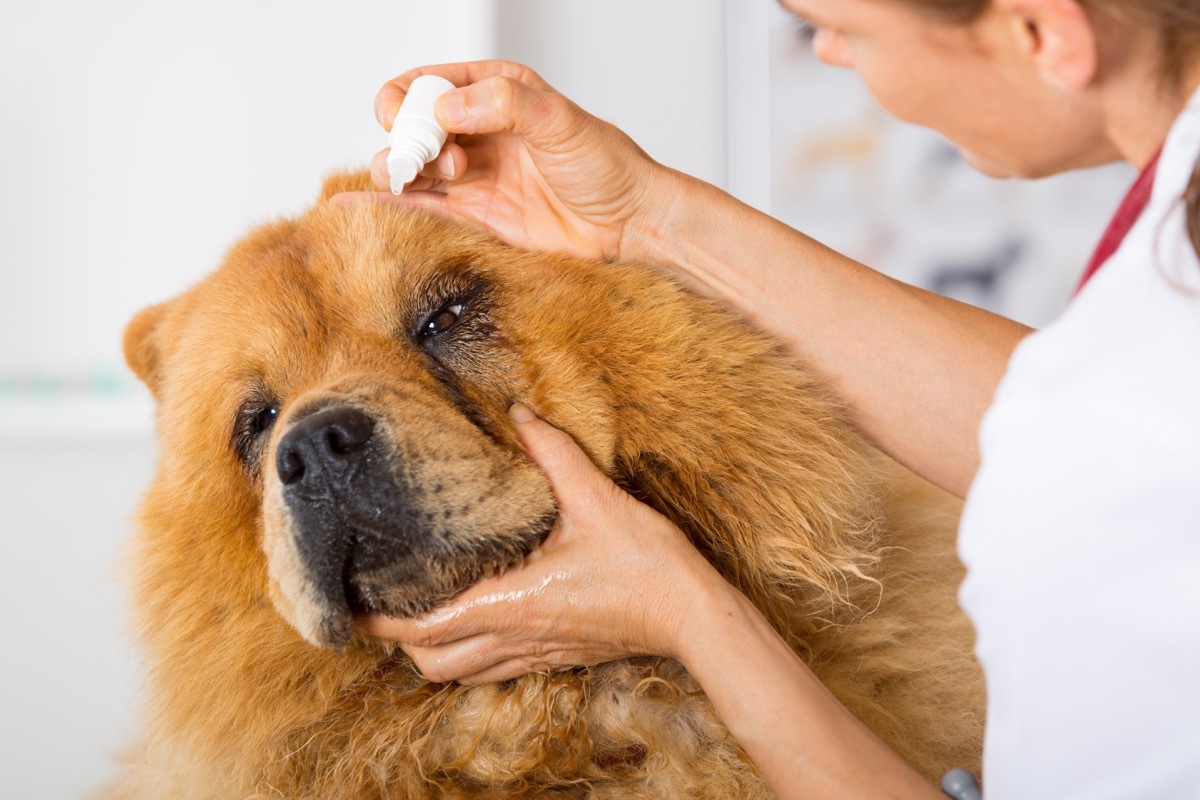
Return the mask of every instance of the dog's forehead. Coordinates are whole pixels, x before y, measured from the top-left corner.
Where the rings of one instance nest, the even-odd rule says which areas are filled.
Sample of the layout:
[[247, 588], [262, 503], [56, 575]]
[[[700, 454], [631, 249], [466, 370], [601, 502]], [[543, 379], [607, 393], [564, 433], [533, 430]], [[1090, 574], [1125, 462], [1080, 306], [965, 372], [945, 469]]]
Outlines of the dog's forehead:
[[393, 209], [370, 206], [359, 208], [320, 207], [297, 220], [263, 226], [232, 247], [221, 267], [187, 294], [180, 306], [177, 342], [185, 364], [203, 364], [212, 372], [257, 375], [306, 373], [345, 350], [361, 351], [371, 343], [387, 348], [389, 357], [404, 354], [414, 327], [433, 311], [447, 275], [476, 275], [484, 273], [495, 244], [423, 215], [398, 213]]
[[407, 311], [424, 289], [440, 275], [478, 263], [478, 251], [455, 238], [454, 229], [427, 218], [370, 207], [345, 209], [320, 207], [294, 223], [257, 231], [233, 249], [206, 289], [201, 309], [243, 331], [270, 326], [310, 331], [350, 326], [370, 335], [394, 334], [398, 316]]

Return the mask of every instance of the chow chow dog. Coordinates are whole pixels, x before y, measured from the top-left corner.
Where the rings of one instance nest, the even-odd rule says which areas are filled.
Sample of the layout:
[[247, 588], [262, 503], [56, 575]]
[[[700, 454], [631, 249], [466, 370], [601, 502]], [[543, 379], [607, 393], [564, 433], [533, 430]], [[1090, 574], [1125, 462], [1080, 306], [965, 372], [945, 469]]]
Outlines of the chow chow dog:
[[135, 597], [148, 673], [145, 731], [106, 796], [114, 798], [766, 798], [772, 795], [684, 668], [667, 658], [639, 658], [480, 686], [429, 683], [394, 644], [368, 637], [352, 625], [359, 610], [411, 616], [432, 609], [480, 579], [519, 561], [548, 535], [556, 519], [555, 501], [543, 474], [523, 455], [505, 412], [517, 400], [574, 437], [605, 474], [679, 525], [706, 557], [754, 602], [836, 696], [909, 762], [933, 780], [951, 766], [978, 767], [982, 732], [982, 685], [969, 625], [956, 606], [955, 505], [873, 451], [818, 379], [732, 314], [645, 269], [518, 251], [483, 233], [382, 203], [330, 204], [332, 193], [364, 186], [364, 176], [331, 177], [317, 204], [300, 218], [264, 225], [231, 249], [223, 266], [188, 292], [136, 315], [124, 335], [127, 361], [156, 397], [160, 462], [141, 509], [134, 551]]

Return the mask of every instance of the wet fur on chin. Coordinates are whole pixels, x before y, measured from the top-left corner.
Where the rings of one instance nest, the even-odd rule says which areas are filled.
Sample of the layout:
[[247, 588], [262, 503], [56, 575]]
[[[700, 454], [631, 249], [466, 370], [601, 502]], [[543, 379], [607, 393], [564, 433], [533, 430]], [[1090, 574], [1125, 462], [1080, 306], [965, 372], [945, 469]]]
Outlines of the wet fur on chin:
[[456, 558], [443, 561], [430, 561], [424, 566], [431, 585], [446, 587], [438, 593], [396, 596], [383, 593], [372, 595], [361, 591], [351, 598], [352, 605], [357, 609], [380, 612], [393, 617], [415, 617], [441, 606], [482, 579], [500, 575], [518, 564], [547, 538], [557, 518], [553, 513], [539, 519], [527, 529], [507, 532], [513, 538], [489, 542], [489, 546], [463, 553]]
[[[142, 507], [131, 563], [149, 675], [145, 731], [107, 797], [486, 798], [767, 798], [770, 794], [686, 671], [670, 660], [645, 658], [478, 687], [427, 684], [396, 646], [352, 632], [343, 655], [310, 645], [287, 620], [303, 616], [281, 585], [295, 586], [296, 564], [269, 567], [267, 553], [281, 546], [279, 519], [271, 531], [270, 478], [250, 473], [226, 450], [239, 399], [227, 380], [350, 395], [377, 377], [405, 373], [410, 399], [388, 408], [421, 408], [430, 441], [458, 415], [501, 451], [519, 452], [503, 414], [516, 398], [573, 435], [604, 472], [681, 526], [710, 560], [752, 600], [838, 697], [891, 746], [931, 779], [953, 765], [978, 769], [982, 733], [982, 681], [971, 653], [973, 632], [954, 602], [960, 571], [952, 550], [958, 505], [873, 453], [819, 382], [734, 317], [642, 270], [513, 251], [485, 236], [384, 206], [318, 207], [305, 216], [261, 228], [234, 247], [222, 269], [185, 295], [140, 314], [126, 332], [127, 359], [156, 395], [162, 456]], [[492, 282], [496, 311], [461, 353], [441, 352], [449, 375], [387, 350], [419, 313], [392, 276], [460, 269], [470, 265]], [[325, 191], [360, 187], [361, 176], [340, 176]], [[474, 578], [469, 567], [452, 567], [448, 585]], [[269, 465], [278, 431], [264, 444], [259, 463]]]

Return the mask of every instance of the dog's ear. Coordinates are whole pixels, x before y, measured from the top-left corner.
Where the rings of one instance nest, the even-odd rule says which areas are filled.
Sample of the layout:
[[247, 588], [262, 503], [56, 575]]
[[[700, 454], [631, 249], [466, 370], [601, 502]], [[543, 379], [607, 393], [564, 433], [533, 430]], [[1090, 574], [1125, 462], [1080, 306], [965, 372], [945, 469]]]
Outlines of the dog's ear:
[[157, 398], [161, 382], [160, 366], [161, 354], [160, 328], [168, 310], [168, 303], [162, 303], [143, 309], [126, 326], [123, 338], [123, 348], [126, 361], [131, 370], [147, 385], [153, 395]]
[[371, 174], [369, 170], [360, 170], [352, 172], [340, 172], [329, 175], [325, 180], [320, 193], [319, 202], [324, 203], [336, 194], [346, 192], [377, 191], [371, 179]]

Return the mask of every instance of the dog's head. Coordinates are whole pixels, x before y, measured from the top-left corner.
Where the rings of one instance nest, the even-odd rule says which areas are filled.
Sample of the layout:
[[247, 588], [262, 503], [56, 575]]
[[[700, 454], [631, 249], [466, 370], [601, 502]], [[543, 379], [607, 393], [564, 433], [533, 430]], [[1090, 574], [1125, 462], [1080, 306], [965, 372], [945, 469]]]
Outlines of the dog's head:
[[[125, 332], [126, 360], [156, 396], [162, 458], [143, 516], [153, 536], [142, 562], [173, 582], [165, 589], [154, 574], [140, 584], [153, 615], [205, 606], [207, 615], [247, 612], [266, 598], [311, 643], [342, 649], [350, 640], [356, 610], [407, 616], [433, 609], [483, 577], [518, 562], [548, 535], [557, 517], [547, 479], [521, 451], [506, 412], [518, 400], [573, 437], [604, 472], [679, 524], [706, 556], [781, 626], [842, 602], [875, 529], [874, 490], [861, 441], [839, 406], [814, 378], [732, 316], [643, 269], [524, 252], [432, 216], [374, 203], [342, 206], [321, 202], [305, 216], [258, 229], [231, 250], [221, 268], [182, 296], [139, 313]], [[171, 593], [186, 593], [199, 604], [163, 600]], [[814, 610], [799, 610], [809, 586]], [[209, 625], [208, 616], [187, 623], [195, 631]]]
[[612, 356], [588, 331], [621, 323], [621, 302], [584, 273], [597, 268], [515, 251], [491, 239], [424, 215], [371, 203], [346, 208], [323, 203], [298, 220], [264, 227], [234, 248], [222, 268], [176, 300], [145, 310], [130, 323], [125, 336], [126, 360], [157, 396], [163, 457], [160, 477], [175, 495], [192, 498], [178, 513], [213, 514], [228, 510], [261, 539], [271, 599], [281, 614], [310, 642], [340, 648], [349, 641], [355, 609], [405, 616], [431, 609], [485, 576], [518, 562], [547, 536], [557, 515], [545, 476], [520, 452], [506, 410], [519, 399], [571, 431], [602, 467], [612, 456], [612, 426], [604, 411], [617, 405], [606, 367]]

